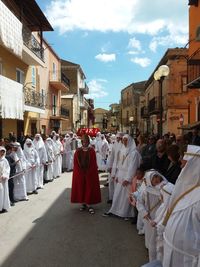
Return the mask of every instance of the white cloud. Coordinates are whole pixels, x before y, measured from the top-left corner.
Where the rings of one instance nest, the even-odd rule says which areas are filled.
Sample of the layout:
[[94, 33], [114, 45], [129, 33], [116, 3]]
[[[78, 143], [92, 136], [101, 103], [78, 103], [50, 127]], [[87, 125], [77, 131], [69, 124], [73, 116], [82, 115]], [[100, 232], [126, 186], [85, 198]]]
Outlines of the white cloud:
[[151, 51], [156, 52], [159, 45], [160, 46], [173, 47], [177, 45], [177, 46], [180, 45], [184, 46], [187, 42], [188, 38], [188, 36], [187, 34], [183, 35], [185, 34], [181, 35], [169, 35], [160, 37], [156, 37], [152, 38], [151, 43], [150, 41], [149, 47]]
[[116, 59], [116, 55], [114, 54], [108, 54], [102, 53], [104, 54], [99, 54], [95, 56], [96, 59], [103, 62], [109, 62], [117, 60]]
[[174, 34], [181, 36], [184, 35], [184, 31], [188, 32], [188, 7], [186, 1], [180, 0], [170, 0], [164, 1], [156, 0], [152, 1], [146, 0], [86, 0], [52, 0], [48, 6], [46, 12], [47, 17], [55, 28], [58, 28], [60, 33], [62, 34], [69, 31], [76, 30], [108, 32], [106, 31], [118, 32], [139, 33], [148, 34], [154, 36], [166, 30], [166, 35], [175, 36]]
[[132, 58], [131, 57], [131, 61], [134, 63], [139, 65], [144, 68], [150, 65], [151, 61], [149, 58], [145, 57], [142, 58], [136, 57]]
[[89, 97], [92, 98], [101, 98], [106, 96], [109, 94], [105, 91], [104, 84], [102, 84], [107, 82], [107, 81], [103, 79], [94, 79], [89, 82], [88, 81], [89, 93], [87, 96], [89, 99]]
[[128, 48], [133, 49], [137, 49], [135, 50], [141, 51], [141, 44], [139, 40], [138, 40], [134, 37], [129, 40]]

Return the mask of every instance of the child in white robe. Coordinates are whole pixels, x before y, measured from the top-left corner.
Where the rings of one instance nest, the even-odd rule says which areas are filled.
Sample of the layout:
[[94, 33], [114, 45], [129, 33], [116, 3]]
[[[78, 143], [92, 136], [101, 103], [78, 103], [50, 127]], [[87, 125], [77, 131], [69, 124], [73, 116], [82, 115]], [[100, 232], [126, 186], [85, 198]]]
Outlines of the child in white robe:
[[152, 227], [151, 223], [155, 218], [156, 211], [157, 211], [162, 202], [161, 203], [160, 187], [166, 183], [167, 183], [167, 181], [161, 174], [154, 170], [153, 170], [146, 172], [146, 173], [144, 177], [146, 181], [146, 187], [138, 198], [137, 203], [137, 208], [140, 213], [142, 216], [144, 221], [145, 239], [145, 245], [149, 252], [149, 260], [150, 262], [156, 259], [156, 232], [155, 227]]
[[6, 158], [5, 157], [6, 150], [4, 147], [0, 146], [0, 212], [6, 212], [10, 208], [10, 204], [8, 186], [8, 181], [10, 173], [10, 167], [8, 162]]

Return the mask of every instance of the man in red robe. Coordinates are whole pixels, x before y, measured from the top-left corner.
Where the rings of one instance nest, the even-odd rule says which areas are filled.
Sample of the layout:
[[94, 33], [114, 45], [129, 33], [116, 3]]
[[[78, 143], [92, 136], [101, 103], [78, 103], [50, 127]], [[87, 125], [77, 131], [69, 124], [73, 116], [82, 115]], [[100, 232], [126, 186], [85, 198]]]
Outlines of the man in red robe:
[[83, 135], [81, 139], [82, 147], [77, 149], [74, 156], [74, 160], [73, 177], [72, 182], [71, 203], [82, 203], [80, 210], [84, 210], [88, 209], [90, 214], [94, 214], [94, 209], [90, 206], [101, 202], [101, 197], [99, 179], [97, 166], [96, 159], [96, 154], [93, 148], [89, 146], [90, 143], [88, 135]]

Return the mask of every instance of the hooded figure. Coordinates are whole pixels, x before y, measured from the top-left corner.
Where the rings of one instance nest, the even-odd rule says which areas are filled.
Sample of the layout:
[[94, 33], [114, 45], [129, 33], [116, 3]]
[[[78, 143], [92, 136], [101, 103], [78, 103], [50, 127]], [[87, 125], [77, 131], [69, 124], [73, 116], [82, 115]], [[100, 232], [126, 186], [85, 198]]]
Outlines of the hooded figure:
[[39, 156], [35, 148], [31, 139], [26, 139], [24, 146], [24, 153], [27, 163], [27, 168], [25, 173], [26, 183], [26, 187], [27, 193], [33, 193], [37, 194], [37, 187], [38, 183], [37, 176], [37, 168], [38, 168], [40, 163]]
[[200, 146], [188, 145], [187, 151], [183, 159], [184, 163], [186, 164], [183, 168], [176, 182], [174, 190], [171, 197], [167, 214], [164, 220], [163, 224], [166, 225], [164, 235], [164, 253], [163, 266], [166, 267], [170, 266], [193, 267], [200, 267]]
[[47, 153], [47, 158], [48, 162], [47, 169], [47, 173], [45, 182], [53, 181], [53, 163], [55, 159], [54, 146], [53, 141], [50, 137], [46, 139], [45, 144], [46, 149]]
[[8, 181], [10, 173], [10, 167], [8, 162], [6, 158], [5, 159], [6, 150], [4, 147], [0, 146], [0, 212], [4, 212], [8, 210], [10, 206], [9, 194], [8, 187]]
[[54, 178], [60, 177], [60, 176], [62, 172], [62, 160], [63, 146], [60, 140], [60, 138], [59, 134], [56, 134], [53, 138], [54, 149], [55, 153], [55, 160], [53, 166], [54, 175], [53, 173]]
[[26, 189], [26, 181], [24, 171], [25, 173], [27, 162], [22, 149], [20, 143], [16, 142], [12, 143], [11, 144], [13, 148], [12, 156], [16, 164], [16, 176], [14, 179], [14, 197], [15, 201], [24, 200], [28, 200]]
[[113, 214], [123, 218], [134, 217], [134, 211], [129, 201], [129, 188], [132, 182], [132, 180], [136, 173], [137, 168], [140, 166], [141, 158], [140, 154], [139, 153], [136, 149], [135, 141], [132, 138], [132, 137], [127, 134], [123, 136], [123, 145], [120, 151], [119, 156], [116, 175], [115, 174], [115, 179], [116, 183], [114, 192], [112, 204], [111, 208], [107, 214]]
[[40, 164], [37, 169], [37, 176], [38, 180], [37, 185], [38, 188], [43, 188], [44, 183], [43, 182], [44, 170], [44, 166], [47, 162], [47, 155], [45, 145], [43, 140], [40, 134], [36, 134], [34, 139], [33, 142], [34, 145], [36, 150], [38, 153], [40, 161]]
[[145, 240], [145, 245], [146, 247], [149, 251], [149, 260], [150, 262], [156, 259], [156, 231], [155, 227], [152, 227], [152, 221], [154, 221], [156, 214], [156, 212], [162, 203], [161, 198], [160, 190], [161, 186], [162, 186], [167, 183], [167, 181], [164, 176], [163, 176], [158, 172], [154, 170], [149, 170], [151, 171], [146, 172], [144, 178], [146, 184], [146, 188], [142, 191], [137, 200], [137, 207], [138, 211], [142, 217], [144, 222]]

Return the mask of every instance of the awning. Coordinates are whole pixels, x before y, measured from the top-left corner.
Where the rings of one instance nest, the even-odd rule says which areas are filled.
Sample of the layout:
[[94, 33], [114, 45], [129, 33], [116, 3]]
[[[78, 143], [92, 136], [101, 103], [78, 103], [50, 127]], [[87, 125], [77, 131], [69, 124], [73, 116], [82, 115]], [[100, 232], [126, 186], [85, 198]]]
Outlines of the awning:
[[23, 115], [24, 111], [24, 102], [23, 89], [23, 85], [5, 77], [1, 75], [0, 76], [0, 116], [4, 119], [17, 119], [22, 120], [24, 119]]

